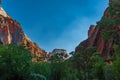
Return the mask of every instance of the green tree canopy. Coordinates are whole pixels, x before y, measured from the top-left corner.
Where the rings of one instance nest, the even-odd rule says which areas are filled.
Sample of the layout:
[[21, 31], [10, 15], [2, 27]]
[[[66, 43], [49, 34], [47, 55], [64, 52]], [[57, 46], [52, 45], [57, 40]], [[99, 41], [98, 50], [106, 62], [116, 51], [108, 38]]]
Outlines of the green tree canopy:
[[31, 57], [30, 52], [23, 47], [24, 46], [10, 45], [0, 45], [0, 80], [18, 80], [24, 78], [28, 78], [29, 72], [29, 68], [31, 61]]

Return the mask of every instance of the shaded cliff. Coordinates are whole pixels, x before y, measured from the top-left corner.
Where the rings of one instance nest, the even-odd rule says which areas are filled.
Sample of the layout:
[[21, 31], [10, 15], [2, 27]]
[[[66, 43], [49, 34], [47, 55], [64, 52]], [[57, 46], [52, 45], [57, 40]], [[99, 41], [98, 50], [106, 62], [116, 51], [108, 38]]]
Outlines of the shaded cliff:
[[8, 15], [7, 14], [2, 8], [1, 6], [0, 9], [0, 44], [13, 44], [24, 45], [25, 47], [25, 48], [29, 49], [32, 54], [32, 55], [36, 55], [41, 57], [42, 56], [46, 55], [45, 51], [40, 48], [39, 47], [37, 44], [32, 42], [24, 33], [21, 27], [20, 23], [19, 23], [14, 20]]
[[103, 57], [105, 58], [110, 57], [112, 57], [114, 53], [114, 51], [113, 46], [116, 45], [120, 45], [120, 1], [118, 0], [109, 0], [109, 6], [105, 11], [103, 16], [99, 22], [98, 21], [96, 26], [92, 25], [90, 27], [88, 33], [88, 38], [79, 44], [76, 48], [75, 52], [79, 52], [80, 51], [79, 48], [81, 46], [85, 49], [92, 46], [98, 47], [97, 48], [96, 52], [101, 52]]

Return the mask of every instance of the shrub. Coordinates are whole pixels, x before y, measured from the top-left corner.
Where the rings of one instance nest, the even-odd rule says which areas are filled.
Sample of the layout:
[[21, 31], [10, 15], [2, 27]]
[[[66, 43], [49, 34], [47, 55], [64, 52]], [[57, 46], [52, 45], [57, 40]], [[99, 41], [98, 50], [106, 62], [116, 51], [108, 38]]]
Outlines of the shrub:
[[11, 45], [0, 45], [0, 80], [17, 80], [15, 79], [19, 80], [25, 78], [27, 79], [29, 74], [29, 68], [31, 61], [31, 57], [29, 51], [25, 49], [24, 48], [23, 46]]

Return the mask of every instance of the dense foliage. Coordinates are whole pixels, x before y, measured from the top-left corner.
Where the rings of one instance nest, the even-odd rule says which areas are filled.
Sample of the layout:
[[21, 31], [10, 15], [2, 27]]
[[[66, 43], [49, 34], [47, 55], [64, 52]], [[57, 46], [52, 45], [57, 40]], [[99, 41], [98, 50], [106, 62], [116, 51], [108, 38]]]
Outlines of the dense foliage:
[[31, 57], [29, 51], [25, 49], [24, 48], [23, 46], [11, 45], [0, 45], [0, 80], [14, 80], [28, 78], [29, 72], [29, 68], [31, 61]]
[[106, 11], [106, 12], [108, 15], [103, 16], [99, 22], [97, 22], [98, 25], [96, 26], [101, 27], [105, 27], [109, 29], [114, 28], [112, 27], [116, 27], [115, 26], [120, 24], [120, 1], [118, 0], [117, 1], [111, 2], [110, 2], [109, 6]]
[[101, 36], [103, 40], [110, 40], [114, 37], [115, 33], [115, 32], [111, 30], [107, 31], [106, 30], [102, 30], [101, 32]]
[[59, 58], [59, 57], [54, 56], [54, 58], [50, 59], [52, 61], [46, 62], [32, 62], [31, 57], [31, 56], [28, 50], [24, 49], [24, 47], [23, 46], [11, 45], [0, 45], [0, 80], [119, 80], [120, 78], [120, 68], [119, 70], [120, 62], [120, 45], [116, 45], [114, 46], [115, 52], [115, 56], [114, 54], [115, 59], [112, 65], [105, 62], [105, 60], [101, 57], [101, 53], [96, 53], [96, 47], [90, 47], [84, 50], [83, 49], [80, 45], [80, 48], [79, 46], [80, 52], [74, 54], [72, 57], [65, 61], [60, 59]]

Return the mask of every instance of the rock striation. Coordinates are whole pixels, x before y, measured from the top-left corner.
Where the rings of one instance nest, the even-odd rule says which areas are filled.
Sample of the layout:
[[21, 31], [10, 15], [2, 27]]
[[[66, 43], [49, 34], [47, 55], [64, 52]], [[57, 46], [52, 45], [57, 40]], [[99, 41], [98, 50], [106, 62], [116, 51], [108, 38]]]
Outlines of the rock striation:
[[39, 56], [40, 57], [46, 55], [46, 52], [40, 48], [39, 47], [37, 44], [32, 42], [24, 33], [21, 27], [20, 23], [19, 23], [11, 18], [3, 9], [0, 5], [0, 44], [13, 44], [24, 45], [25, 47], [25, 48], [29, 49], [33, 56], [34, 55]]
[[81, 46], [85, 49], [92, 46], [98, 47], [97, 48], [96, 52], [98, 52], [102, 53], [102, 55], [105, 59], [109, 57], [112, 57], [114, 53], [114, 49], [113, 46], [117, 44], [118, 45], [120, 45], [120, 15], [119, 17], [120, 13], [120, 1], [118, 0], [109, 0], [109, 7], [105, 10], [104, 14], [99, 22], [97, 22], [97, 25], [91, 25], [88, 32], [88, 38], [82, 42], [76, 47], [75, 51], [76, 53], [80, 51], [79, 48]]

